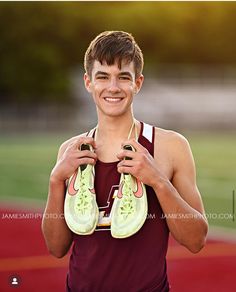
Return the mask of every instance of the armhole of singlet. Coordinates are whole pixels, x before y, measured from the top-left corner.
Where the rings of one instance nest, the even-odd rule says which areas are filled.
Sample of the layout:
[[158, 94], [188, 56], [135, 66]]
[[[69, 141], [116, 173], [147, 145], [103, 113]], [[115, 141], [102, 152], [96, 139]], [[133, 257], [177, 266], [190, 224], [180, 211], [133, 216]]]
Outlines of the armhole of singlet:
[[144, 124], [141, 120], [140, 122], [141, 128], [140, 129], [140, 133], [138, 138], [138, 142], [140, 142], [140, 140], [143, 135], [143, 130]]

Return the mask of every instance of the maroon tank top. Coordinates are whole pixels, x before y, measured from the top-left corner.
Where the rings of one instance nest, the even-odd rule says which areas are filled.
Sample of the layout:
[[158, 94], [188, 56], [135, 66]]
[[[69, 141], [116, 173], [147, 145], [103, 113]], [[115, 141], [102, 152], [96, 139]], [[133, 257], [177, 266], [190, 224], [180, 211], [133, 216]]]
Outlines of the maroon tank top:
[[[118, 189], [120, 175], [117, 171], [117, 162], [105, 163], [98, 160], [95, 167], [95, 186], [97, 202], [99, 207], [100, 217], [98, 225], [95, 231], [92, 235], [84, 236], [73, 234], [74, 243], [69, 265], [69, 270], [67, 278], [67, 291], [76, 292], [119, 292], [123, 291], [130, 292], [165, 292], [169, 291], [169, 287], [166, 270], [166, 256], [169, 232], [165, 219], [162, 219], [162, 210], [155, 193], [151, 187], [146, 186], [148, 202], [148, 216], [142, 228], [135, 234], [130, 237], [122, 239], [116, 239], [111, 236], [110, 229], [110, 213], [113, 201]], [[153, 157], [154, 151], [154, 127], [141, 122], [141, 130], [138, 142], [148, 150]]]

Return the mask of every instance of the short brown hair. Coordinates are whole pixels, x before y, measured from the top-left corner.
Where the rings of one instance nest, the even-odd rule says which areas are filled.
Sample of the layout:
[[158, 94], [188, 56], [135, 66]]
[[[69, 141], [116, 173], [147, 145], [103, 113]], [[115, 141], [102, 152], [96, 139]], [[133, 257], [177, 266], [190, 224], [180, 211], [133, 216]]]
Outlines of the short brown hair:
[[109, 65], [113, 65], [117, 61], [120, 69], [121, 67], [122, 61], [126, 61], [127, 63], [134, 62], [135, 74], [136, 78], [140, 76], [142, 73], [144, 61], [142, 52], [138, 45], [131, 34], [126, 32], [120, 31], [104, 31], [97, 36], [90, 44], [85, 54], [84, 61], [84, 67], [87, 74], [91, 77], [92, 70], [95, 59], [101, 63], [105, 62]]

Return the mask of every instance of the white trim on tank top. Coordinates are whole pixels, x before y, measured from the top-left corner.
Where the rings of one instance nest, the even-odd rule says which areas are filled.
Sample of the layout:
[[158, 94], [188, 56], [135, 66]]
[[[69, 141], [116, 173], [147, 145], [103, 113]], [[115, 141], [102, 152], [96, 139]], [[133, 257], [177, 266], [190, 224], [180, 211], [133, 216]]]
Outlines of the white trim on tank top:
[[153, 127], [151, 125], [144, 123], [143, 124], [143, 131], [142, 135], [151, 143], [152, 143], [153, 137]]

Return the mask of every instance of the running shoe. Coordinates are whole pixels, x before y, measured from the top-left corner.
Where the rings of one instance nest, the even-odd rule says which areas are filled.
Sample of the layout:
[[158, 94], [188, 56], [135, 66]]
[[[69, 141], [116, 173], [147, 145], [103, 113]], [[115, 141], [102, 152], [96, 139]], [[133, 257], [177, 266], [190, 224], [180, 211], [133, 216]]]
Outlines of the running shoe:
[[[111, 233], [114, 238], [125, 238], [131, 236], [140, 230], [144, 223], [147, 217], [147, 207], [148, 205], [147, 200], [146, 189], [144, 184], [136, 178], [131, 175], [132, 174], [122, 173], [121, 175], [119, 188], [118, 193], [114, 200], [111, 212]], [[123, 148], [127, 150], [136, 151], [131, 145], [127, 145]], [[129, 157], [124, 159], [130, 159]]]
[[[81, 235], [88, 235], [93, 233], [97, 225], [99, 212], [96, 200], [96, 197], [94, 187], [94, 166], [89, 164], [85, 165], [81, 165], [75, 173], [71, 177], [67, 188], [65, 200], [64, 205], [64, 213], [66, 222], [69, 228], [75, 233]], [[86, 144], [82, 144], [79, 150], [88, 150], [93, 151], [92, 145]]]

